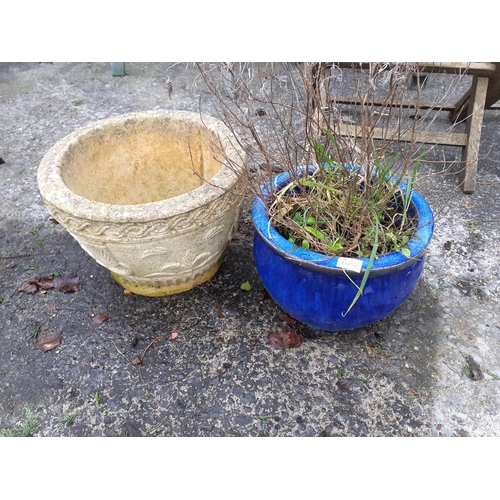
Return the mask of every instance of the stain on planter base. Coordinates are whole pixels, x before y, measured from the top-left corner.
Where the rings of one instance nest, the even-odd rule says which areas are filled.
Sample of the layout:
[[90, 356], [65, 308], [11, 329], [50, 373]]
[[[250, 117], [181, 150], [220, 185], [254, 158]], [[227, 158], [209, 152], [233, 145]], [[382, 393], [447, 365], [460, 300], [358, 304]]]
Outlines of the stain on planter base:
[[146, 283], [142, 283], [120, 275], [110, 271], [111, 276], [125, 289], [139, 295], [151, 297], [158, 297], [177, 294], [190, 290], [196, 286], [209, 280], [217, 273], [223, 262], [224, 256], [223, 254], [212, 266], [202, 273], [195, 277], [186, 281], [179, 283], [168, 283], [162, 284], [161, 282], [152, 284], [150, 280]]

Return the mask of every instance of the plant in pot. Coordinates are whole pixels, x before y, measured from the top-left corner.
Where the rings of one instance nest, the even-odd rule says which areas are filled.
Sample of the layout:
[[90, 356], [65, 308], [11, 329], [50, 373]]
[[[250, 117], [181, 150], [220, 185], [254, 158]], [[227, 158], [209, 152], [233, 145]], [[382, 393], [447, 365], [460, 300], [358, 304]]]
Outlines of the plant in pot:
[[[334, 70], [326, 72], [327, 65], [320, 63], [254, 65], [241, 63], [237, 66], [225, 63], [200, 67], [205, 81], [213, 95], [220, 119], [232, 130], [237, 141], [246, 150], [251, 174], [252, 216], [255, 228], [254, 243], [255, 264], [261, 280], [271, 296], [289, 315], [316, 329], [331, 331], [349, 330], [368, 325], [387, 316], [405, 301], [415, 287], [424, 266], [426, 248], [432, 236], [434, 224], [433, 213], [425, 198], [414, 189], [422, 154], [413, 137], [421, 122], [418, 108], [410, 111], [396, 104], [404, 101], [411, 77], [419, 71], [416, 63], [372, 63], [367, 72]], [[356, 93], [357, 109], [336, 102], [334, 96], [345, 84]], [[430, 109], [422, 114], [433, 120]], [[401, 135], [406, 133], [406, 143], [400, 142]]]

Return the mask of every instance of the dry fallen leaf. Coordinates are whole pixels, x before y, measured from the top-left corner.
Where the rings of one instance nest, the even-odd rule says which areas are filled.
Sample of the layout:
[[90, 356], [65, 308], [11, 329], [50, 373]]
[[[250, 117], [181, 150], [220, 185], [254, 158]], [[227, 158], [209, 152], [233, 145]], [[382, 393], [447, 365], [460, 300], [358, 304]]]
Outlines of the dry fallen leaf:
[[142, 354], [135, 357], [131, 362], [131, 364], [136, 365], [142, 365], [143, 363], [144, 358], [147, 352], [150, 348], [155, 348], [156, 346], [156, 342], [162, 338], [164, 334], [160, 334], [148, 345]]
[[38, 337], [38, 341], [34, 344], [34, 348], [39, 349], [45, 352], [49, 351], [53, 349], [61, 343], [62, 335], [56, 332], [47, 332]]
[[290, 329], [284, 329], [278, 328], [275, 330], [270, 332], [268, 335], [267, 345], [268, 345], [276, 349], [282, 349], [293, 348], [297, 347], [301, 345], [303, 341], [301, 336], [296, 330]]
[[97, 326], [108, 320], [109, 318], [106, 314], [102, 313], [99, 313], [94, 316], [92, 320], [92, 324], [95, 326]]
[[135, 357], [131, 362], [132, 365], [142, 365], [142, 360], [143, 362], [142, 356], [139, 355]]
[[124, 293], [130, 296], [133, 296], [134, 294], [133, 292], [127, 289], [124, 289]]
[[54, 277], [54, 288], [59, 291], [66, 293], [74, 293], [79, 281], [79, 277], [73, 273], [66, 273], [59, 277]]
[[38, 287], [35, 280], [24, 282], [18, 290], [18, 292], [21, 292], [29, 294], [33, 294], [37, 292], [38, 291]]
[[417, 391], [413, 390], [408, 390], [405, 394], [405, 396], [410, 397], [415, 397], [420, 395]]
[[339, 379], [336, 383], [336, 385], [340, 388], [338, 389], [346, 390], [350, 390], [352, 387], [356, 385], [356, 382], [352, 380], [348, 379]]
[[79, 280], [77, 274], [67, 273], [60, 277], [49, 276], [36, 278], [23, 283], [18, 292], [21, 292], [31, 294], [35, 293], [39, 290], [46, 291], [46, 290], [55, 289], [62, 292], [74, 292]]
[[296, 324], [296, 320], [287, 315], [284, 315], [280, 317], [281, 320], [287, 323], [292, 325]]
[[366, 341], [365, 342], [365, 349], [370, 356], [375, 356], [376, 354], [376, 350], [368, 345]]
[[339, 389], [346, 390], [352, 390], [357, 388], [359, 389], [363, 389], [364, 385], [363, 381], [358, 379], [352, 379], [340, 378], [336, 383], [336, 384]]
[[39, 288], [43, 290], [47, 290], [55, 288], [54, 287], [54, 277], [40, 277], [42, 278], [37, 278], [35, 281]]
[[171, 339], [173, 340], [177, 338], [178, 336], [178, 332], [173, 332], [171, 335]]

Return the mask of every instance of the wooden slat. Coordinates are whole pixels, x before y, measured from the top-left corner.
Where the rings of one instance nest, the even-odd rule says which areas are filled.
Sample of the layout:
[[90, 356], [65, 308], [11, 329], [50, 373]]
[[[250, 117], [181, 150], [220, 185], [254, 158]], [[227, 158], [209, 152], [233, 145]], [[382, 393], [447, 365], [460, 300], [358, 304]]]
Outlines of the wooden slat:
[[487, 62], [452, 62], [448, 63], [427, 62], [423, 63], [419, 63], [419, 67], [420, 71], [425, 72], [438, 73], [443, 72], [450, 73], [474, 75], [479, 76], [487, 76], [492, 75], [495, 71], [496, 67], [495, 63]]
[[[437, 111], [451, 111], [455, 110], [456, 105], [452, 103], [426, 102], [401, 101], [397, 101], [392, 103], [391, 107], [399, 107], [413, 109], [417, 107], [420, 109], [434, 109]], [[344, 104], [361, 105], [361, 99], [354, 97], [349, 97], [331, 96], [330, 101], [337, 103]], [[387, 100], [375, 99], [365, 103], [365, 106], [373, 104], [375, 106], [388, 106]]]
[[[488, 76], [493, 74], [496, 68], [495, 63], [487, 62], [419, 62], [419, 69], [421, 72], [438, 73], [445, 73], [461, 74], [465, 73], [471, 75], [484, 76]], [[328, 63], [338, 67], [343, 68], [369, 69], [371, 63], [365, 62], [336, 62], [334, 63]]]
[[[459, 133], [452, 133], [425, 131], [414, 131], [413, 136], [411, 131], [405, 131], [401, 132], [396, 129], [391, 129], [375, 128], [373, 131], [373, 139], [388, 139], [398, 141], [424, 143], [455, 146], [458, 147], [463, 147], [467, 145], [467, 135]], [[342, 124], [336, 132], [342, 135], [356, 138], [361, 136], [361, 128], [359, 125], [347, 124]]]
[[[379, 128], [373, 130], [370, 135], [375, 139], [386, 139], [398, 141], [426, 143], [462, 147], [462, 161], [465, 166], [460, 176], [464, 193], [473, 193], [476, 185], [477, 167], [482, 125], [485, 108], [492, 108], [500, 99], [500, 63], [486, 62], [457, 62], [441, 63], [425, 62], [419, 64], [419, 72], [462, 74], [472, 75], [472, 86], [456, 104], [440, 103], [413, 103], [405, 101], [401, 101], [395, 105], [413, 109], [417, 107], [424, 109], [435, 109], [445, 111], [450, 111], [450, 119], [454, 124], [458, 120], [466, 120], [466, 134], [461, 134], [448, 132], [414, 131], [407, 131], [403, 133], [395, 129], [391, 130]], [[343, 124], [340, 128], [340, 134], [357, 138], [362, 131], [359, 125]], [[335, 65], [342, 68], [366, 69], [370, 67], [369, 63], [343, 62], [339, 63], [321, 63], [327, 66]], [[349, 104], [361, 104], [360, 100], [356, 98], [331, 97], [331, 101]], [[374, 106], [383, 105], [383, 100], [373, 101]], [[326, 105], [326, 101], [322, 101], [322, 106]]]

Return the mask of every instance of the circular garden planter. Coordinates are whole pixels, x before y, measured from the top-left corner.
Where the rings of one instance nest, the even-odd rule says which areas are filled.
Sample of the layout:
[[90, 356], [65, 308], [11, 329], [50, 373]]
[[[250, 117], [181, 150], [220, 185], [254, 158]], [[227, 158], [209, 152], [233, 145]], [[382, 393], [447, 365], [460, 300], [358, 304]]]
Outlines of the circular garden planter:
[[228, 128], [215, 118], [185, 111], [160, 111], [132, 113], [95, 122], [73, 132], [55, 144], [44, 157], [38, 169], [38, 187], [49, 213], [79, 242], [83, 249], [99, 263], [110, 270], [113, 277], [125, 288], [135, 293], [148, 296], [168, 295], [188, 290], [212, 277], [220, 267], [226, 247], [237, 227], [242, 199], [241, 173], [245, 168], [245, 154], [235, 143]]
[[[279, 306], [291, 316], [316, 329], [334, 332], [359, 328], [375, 322], [387, 316], [405, 301], [416, 285], [424, 265], [426, 249], [433, 234], [434, 220], [430, 206], [418, 192], [413, 191], [409, 214], [416, 219], [418, 226], [414, 236], [407, 245], [410, 252], [409, 258], [398, 252], [387, 254], [375, 260], [362, 294], [349, 312], [347, 312], [358, 290], [354, 283], [359, 287], [369, 262], [369, 258], [349, 259], [330, 257], [297, 247], [279, 234], [270, 224], [265, 205], [272, 187], [268, 184], [261, 189], [261, 197], [255, 199], [252, 208], [252, 217], [255, 228], [254, 243], [254, 257], [257, 270], [266, 289]], [[274, 178], [272, 190], [276, 191], [287, 185], [293, 179], [288, 172]]]

